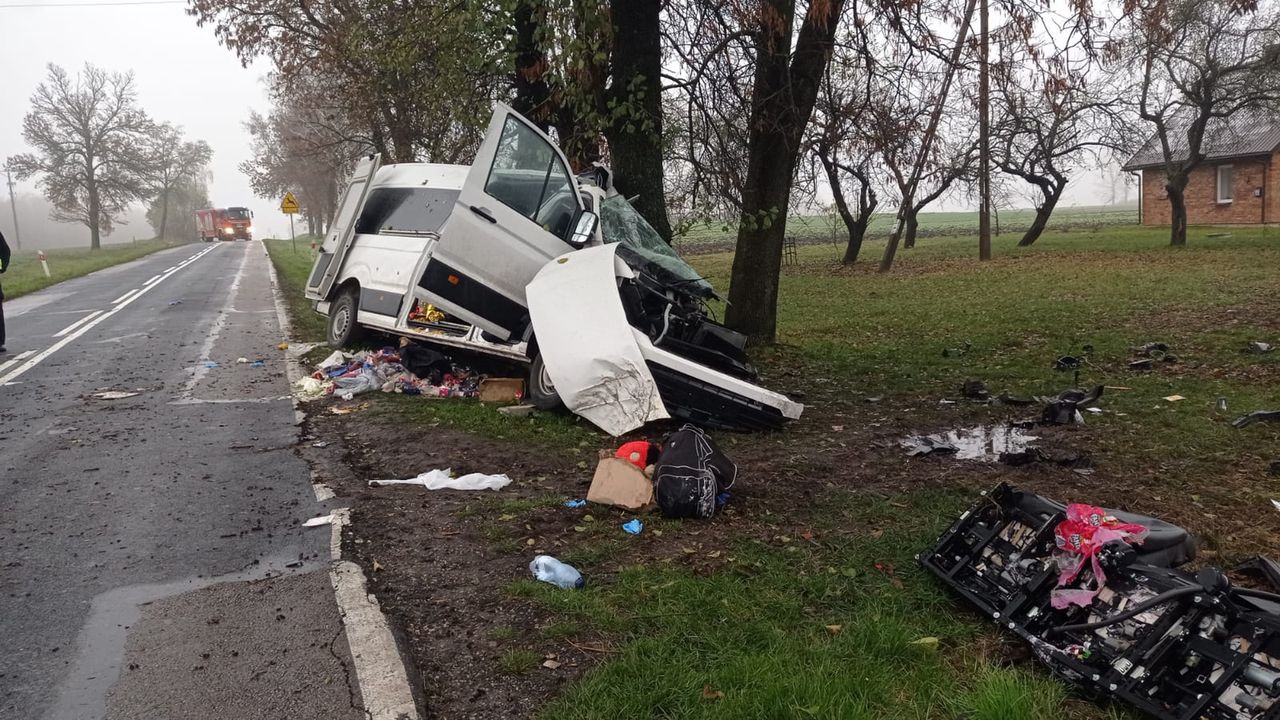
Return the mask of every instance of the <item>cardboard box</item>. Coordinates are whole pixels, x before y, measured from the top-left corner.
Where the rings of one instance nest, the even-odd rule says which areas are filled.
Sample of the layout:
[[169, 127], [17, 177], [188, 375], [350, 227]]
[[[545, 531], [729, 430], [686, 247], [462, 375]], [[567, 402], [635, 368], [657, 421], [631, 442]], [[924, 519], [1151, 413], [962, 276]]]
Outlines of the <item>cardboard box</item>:
[[517, 401], [524, 397], [524, 380], [517, 378], [486, 378], [481, 381], [478, 390], [478, 398], [483, 402], [497, 402], [508, 403]]
[[588, 502], [617, 506], [632, 510], [646, 510], [654, 506], [655, 501], [652, 481], [643, 471], [624, 459], [613, 457], [608, 457], [600, 459], [587, 495]]

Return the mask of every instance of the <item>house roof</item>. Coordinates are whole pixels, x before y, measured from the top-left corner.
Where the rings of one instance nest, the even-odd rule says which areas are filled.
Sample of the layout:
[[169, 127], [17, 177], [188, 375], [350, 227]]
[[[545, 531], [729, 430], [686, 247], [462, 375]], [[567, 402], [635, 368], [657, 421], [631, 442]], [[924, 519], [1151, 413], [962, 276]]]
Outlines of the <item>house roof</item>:
[[[1206, 129], [1202, 150], [1208, 161], [1270, 154], [1280, 148], [1280, 116], [1258, 110], [1242, 110], [1227, 118], [1213, 118]], [[1153, 133], [1121, 169], [1128, 171], [1163, 165], [1164, 161], [1160, 140]], [[1185, 159], [1188, 155], [1185, 134], [1185, 125], [1170, 123], [1170, 140], [1175, 160]]]

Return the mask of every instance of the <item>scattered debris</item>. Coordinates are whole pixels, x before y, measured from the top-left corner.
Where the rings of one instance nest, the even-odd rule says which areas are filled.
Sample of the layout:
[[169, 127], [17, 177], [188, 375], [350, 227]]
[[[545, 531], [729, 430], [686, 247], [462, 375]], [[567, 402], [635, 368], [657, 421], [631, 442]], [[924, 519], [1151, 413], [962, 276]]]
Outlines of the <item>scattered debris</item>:
[[498, 475], [489, 475], [481, 473], [472, 473], [454, 478], [451, 469], [433, 469], [413, 478], [399, 480], [395, 479], [385, 480], [370, 480], [368, 484], [372, 487], [399, 484], [421, 485], [429, 490], [447, 489], [460, 490], [499, 490], [511, 483], [511, 479], [504, 474]]
[[289, 347], [289, 343], [285, 342], [282, 342], [277, 345], [278, 350], [287, 350]]
[[830, 624], [825, 626], [825, 628], [829, 634], [834, 636], [839, 635], [842, 631], [844, 627], [840, 624]]
[[1012, 426], [976, 426], [968, 428], [954, 429], [941, 434], [911, 436], [900, 441], [900, 445], [907, 450], [909, 457], [935, 453], [953, 453], [956, 459], [992, 462], [1006, 455], [1014, 455], [1025, 452], [1039, 438], [1027, 434], [1024, 428]]
[[517, 378], [483, 378], [479, 383], [477, 394], [479, 400], [483, 402], [493, 402], [508, 403], [520, 401], [524, 396], [524, 380]]
[[593, 503], [615, 506], [637, 511], [649, 509], [654, 505], [654, 484], [642, 470], [628, 461], [617, 457], [605, 456], [600, 459], [587, 494], [587, 500]]
[[303, 527], [316, 527], [330, 524], [334, 518], [334, 514], [328, 514], [328, 515], [316, 517], [309, 519], [303, 523]]
[[529, 404], [522, 404], [520, 405], [508, 405], [502, 406], [497, 409], [500, 414], [512, 417], [529, 417], [535, 414], [537, 409], [536, 406]]
[[1068, 355], [1064, 355], [1055, 359], [1054, 366], [1054, 370], [1062, 372], [1079, 369], [1082, 365], [1083, 361], [1080, 357]]
[[171, 301], [167, 304], [170, 306], [178, 305], [182, 303], [182, 299], [178, 299], [176, 300]]
[[573, 567], [564, 563], [549, 555], [538, 555], [530, 562], [529, 567], [531, 573], [537, 580], [555, 585], [563, 589], [580, 589], [584, 586], [585, 582], [580, 573]]
[[580, 508], [586, 506], [586, 501], [579, 499], [572, 499], [564, 502], [563, 505], [568, 508]]
[[622, 529], [627, 533], [633, 535], [637, 535], [641, 533], [643, 529], [643, 523], [638, 519], [632, 519], [622, 525]]
[[1280, 477], [1280, 459], [1270, 461], [1270, 475]]
[[1264, 342], [1254, 341], [1247, 344], [1245, 351], [1246, 352], [1258, 354], [1262, 354], [1271, 352], [1275, 349], [1274, 345]]
[[1242, 562], [1236, 566], [1232, 571], [1263, 577], [1275, 589], [1280, 590], [1280, 564], [1265, 556], [1259, 555]]
[[256, 360], [249, 364], [251, 368], [264, 368], [266, 363], [262, 360]]
[[1272, 503], [1274, 508], [1278, 511], [1280, 511], [1280, 501], [1279, 501], [1272, 499], [1271, 501]]
[[1276, 421], [1280, 421], [1280, 410], [1258, 410], [1242, 416], [1233, 421], [1232, 425], [1237, 428], [1242, 428], [1255, 422]]
[[655, 465], [653, 483], [657, 503], [664, 516], [672, 518], [711, 518], [718, 508], [717, 497], [731, 488], [737, 478], [737, 467], [699, 427], [688, 424], [667, 437]]
[[1170, 402], [1177, 402], [1187, 399], [1183, 396], [1179, 395], [1174, 395], [1166, 396], [1161, 399]]
[[943, 348], [942, 355], [945, 359], [954, 356], [964, 356], [972, 347], [972, 343], [966, 340], [961, 347], [955, 348]]
[[312, 447], [319, 448], [324, 448], [331, 444], [329, 441], [317, 441], [312, 443]]
[[127, 391], [121, 391], [113, 390], [94, 393], [93, 397], [106, 400], [112, 400], [123, 399], [136, 396], [140, 394], [139, 392]]
[[1042, 413], [1041, 423], [1058, 425], [1076, 423], [1082, 423], [1083, 419], [1079, 411], [1079, 407], [1093, 405], [1102, 395], [1105, 387], [1100, 385], [1087, 392], [1080, 389], [1067, 389], [1048, 402]]
[[990, 400], [991, 396], [983, 382], [975, 379], [971, 379], [965, 381], [961, 387], [961, 395], [967, 399], [985, 402]]
[[932, 651], [938, 649], [940, 642], [939, 638], [934, 636], [926, 636], [910, 642], [908, 644], [922, 649]]
[[[1133, 353], [1138, 357], [1149, 360], [1170, 363], [1174, 363], [1178, 362], [1177, 356], [1170, 352], [1170, 348], [1168, 344], [1161, 342], [1149, 342], [1142, 345], [1138, 346], [1132, 348]], [[1132, 368], [1136, 363], [1131, 363]]]
[[368, 403], [361, 403], [357, 405], [337, 407], [331, 408], [331, 413], [339, 415], [344, 415], [362, 411], [368, 408]]
[[245, 357], [239, 357], [236, 361], [237, 364], [248, 364], [250, 361]]
[[561, 663], [552, 657], [544, 660], [542, 664], [543, 667], [554, 670], [561, 667]]
[[661, 446], [647, 441], [634, 441], [622, 444], [614, 454], [615, 457], [625, 460], [640, 469], [645, 470], [655, 464], [661, 452]]
[[208, 369], [218, 368], [218, 363], [214, 361], [210, 360], [206, 360], [204, 363], [204, 368]]
[[703, 700], [719, 700], [724, 698], [724, 694], [722, 691], [714, 690], [709, 684], [704, 686], [702, 693]]

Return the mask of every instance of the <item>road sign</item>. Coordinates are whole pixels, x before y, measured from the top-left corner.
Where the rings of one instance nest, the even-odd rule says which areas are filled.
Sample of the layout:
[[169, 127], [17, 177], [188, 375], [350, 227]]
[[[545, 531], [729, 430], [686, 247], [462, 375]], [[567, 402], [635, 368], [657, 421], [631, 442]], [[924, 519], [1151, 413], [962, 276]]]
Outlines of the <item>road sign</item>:
[[291, 215], [299, 213], [300, 210], [299, 203], [291, 191], [286, 193], [281, 202], [280, 209], [283, 213]]

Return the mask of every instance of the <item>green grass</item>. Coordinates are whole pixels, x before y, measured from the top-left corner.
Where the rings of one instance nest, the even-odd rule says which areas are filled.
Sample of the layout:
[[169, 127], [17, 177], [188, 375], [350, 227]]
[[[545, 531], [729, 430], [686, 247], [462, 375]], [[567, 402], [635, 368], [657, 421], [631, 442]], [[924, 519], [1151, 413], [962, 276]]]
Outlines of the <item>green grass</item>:
[[498, 668], [501, 672], [512, 675], [524, 674], [533, 670], [540, 664], [542, 657], [535, 652], [525, 649], [510, 649], [502, 654], [497, 661]]
[[293, 329], [294, 340], [304, 342], [325, 342], [327, 325], [325, 317], [315, 312], [304, 296], [305, 285], [314, 263], [314, 256], [310, 249], [310, 236], [305, 236], [294, 243], [289, 240], [263, 240], [275, 267], [280, 284], [286, 300], [286, 306]]
[[6, 299], [12, 299], [70, 279], [78, 277], [109, 267], [134, 260], [154, 252], [175, 246], [179, 243], [151, 240], [127, 244], [107, 245], [96, 251], [88, 249], [54, 249], [45, 251], [51, 276], [46, 278], [37, 256], [37, 251], [25, 251], [13, 253], [9, 267], [0, 280]]

